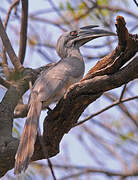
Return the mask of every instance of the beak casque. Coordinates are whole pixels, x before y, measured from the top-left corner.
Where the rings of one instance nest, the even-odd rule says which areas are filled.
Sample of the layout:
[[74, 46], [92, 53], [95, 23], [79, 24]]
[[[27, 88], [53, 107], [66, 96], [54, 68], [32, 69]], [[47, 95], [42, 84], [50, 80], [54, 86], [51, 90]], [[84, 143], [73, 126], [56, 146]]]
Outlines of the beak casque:
[[95, 25], [88, 25], [90, 26], [86, 26], [81, 28], [80, 29], [78, 32], [78, 36], [75, 40], [75, 41], [78, 45], [79, 47], [92, 40], [96, 38], [107, 36], [116, 36], [116, 34], [112, 32], [102, 29], [96, 28], [99, 26]]

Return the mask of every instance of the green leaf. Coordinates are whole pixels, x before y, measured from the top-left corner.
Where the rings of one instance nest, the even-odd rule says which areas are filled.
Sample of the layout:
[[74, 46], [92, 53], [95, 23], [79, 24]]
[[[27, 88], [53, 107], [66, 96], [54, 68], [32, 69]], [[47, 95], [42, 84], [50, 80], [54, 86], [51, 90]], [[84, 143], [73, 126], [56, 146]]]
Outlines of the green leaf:
[[120, 137], [123, 142], [127, 140], [127, 137], [124, 135], [120, 135]]
[[59, 3], [59, 8], [60, 10], [64, 10], [64, 6], [62, 2]]
[[109, 0], [97, 0], [97, 4], [100, 5], [108, 5], [109, 4]]
[[74, 10], [70, 3], [68, 2], [67, 1], [67, 6], [68, 10], [72, 11], [73, 13], [74, 11]]
[[129, 139], [130, 138], [134, 137], [134, 132], [131, 131], [126, 135]]
[[109, 13], [109, 11], [107, 10], [101, 10], [101, 12], [104, 17], [108, 15]]
[[79, 4], [78, 9], [82, 9], [86, 8], [86, 4], [87, 3], [83, 2]]
[[133, 137], [134, 137], [134, 132], [131, 131], [126, 134], [124, 135], [120, 134], [122, 135], [120, 135], [121, 139], [123, 142]]

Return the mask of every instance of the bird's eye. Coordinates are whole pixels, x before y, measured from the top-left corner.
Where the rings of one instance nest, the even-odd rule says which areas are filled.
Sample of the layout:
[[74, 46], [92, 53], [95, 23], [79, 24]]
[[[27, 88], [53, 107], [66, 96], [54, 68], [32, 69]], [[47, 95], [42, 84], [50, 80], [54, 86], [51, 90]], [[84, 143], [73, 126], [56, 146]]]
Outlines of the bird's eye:
[[77, 31], [74, 31], [70, 32], [70, 35], [73, 36], [77, 36], [78, 34], [78, 32]]

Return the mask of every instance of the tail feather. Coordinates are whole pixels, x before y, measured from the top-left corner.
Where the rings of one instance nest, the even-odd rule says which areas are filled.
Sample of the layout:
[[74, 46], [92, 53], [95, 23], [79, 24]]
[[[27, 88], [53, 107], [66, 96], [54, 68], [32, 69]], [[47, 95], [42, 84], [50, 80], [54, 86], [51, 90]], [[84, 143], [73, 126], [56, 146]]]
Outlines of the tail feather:
[[18, 149], [16, 155], [15, 160], [16, 158], [15, 165], [14, 173], [17, 174], [21, 173], [21, 172], [26, 170], [28, 166], [30, 160], [33, 154], [34, 150], [34, 145], [36, 140], [38, 124], [41, 111], [42, 105], [42, 104], [38, 99], [38, 98], [37, 94], [32, 93], [31, 95], [30, 106], [26, 121], [23, 132]]

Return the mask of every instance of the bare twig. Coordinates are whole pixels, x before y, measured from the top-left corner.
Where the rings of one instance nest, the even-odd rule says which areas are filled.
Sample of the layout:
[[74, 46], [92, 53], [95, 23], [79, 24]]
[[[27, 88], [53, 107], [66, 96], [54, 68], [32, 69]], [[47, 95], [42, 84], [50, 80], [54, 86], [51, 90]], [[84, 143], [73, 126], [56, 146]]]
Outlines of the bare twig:
[[53, 61], [53, 60], [48, 54], [45, 50], [45, 53], [41, 48], [37, 48], [36, 51], [46, 60], [50, 63], [54, 62]]
[[18, 57], [20, 62], [22, 63], [20, 64], [23, 64], [26, 50], [27, 34], [28, 17], [28, 0], [24, 0], [20, 1], [22, 2], [22, 9], [21, 22], [20, 37], [20, 42], [19, 53]]
[[48, 0], [48, 1], [52, 7], [58, 15], [58, 16], [62, 18], [64, 23], [71, 26], [70, 22], [68, 22], [66, 18], [62, 15], [59, 9], [57, 8], [52, 0]]
[[[123, 134], [119, 132], [114, 130], [113, 128], [109, 126], [110, 125], [106, 123], [105, 125], [105, 122], [100, 122], [94, 119], [91, 120], [93, 121], [90, 121], [92, 125], [94, 124], [100, 127], [101, 128], [102, 128], [112, 134], [112, 135], [117, 137], [118, 136], [123, 137], [121, 136], [126, 136], [124, 135]], [[132, 138], [127, 136], [127, 139], [130, 141], [132, 141], [130, 142], [136, 144], [134, 145], [138, 144], [138, 142]], [[130, 152], [126, 150], [122, 147], [120, 147], [124, 149], [122, 150], [127, 153], [131, 153]]]
[[41, 22], [53, 25], [54, 26], [55, 26], [64, 31], [66, 31], [66, 29], [60, 25], [61, 24], [55, 21], [50, 20], [45, 18], [32, 16], [30, 16], [28, 17], [32, 20]]
[[4, 46], [6, 51], [7, 51], [8, 54], [10, 58], [12, 63], [17, 71], [22, 71], [24, 69], [19, 60], [18, 59], [18, 58], [15, 53], [13, 47], [12, 47], [9, 39], [5, 31], [4, 27], [2, 23], [1, 18], [0, 19], [0, 35]]
[[53, 179], [56, 180], [56, 178], [55, 173], [54, 173], [52, 164], [49, 158], [46, 160], [48, 161], [48, 165], [51, 171]]
[[101, 9], [108, 9], [106, 10], [117, 12], [117, 11], [122, 12], [135, 18], [138, 18], [138, 15], [135, 15], [137, 14], [132, 12], [134, 11], [130, 11], [128, 10], [123, 8], [110, 6], [102, 5], [98, 5], [98, 8]]
[[[79, 170], [82, 172], [66, 176], [59, 179], [60, 180], [64, 180], [65, 177], [66, 179], [78, 177], [84, 174], [87, 174], [87, 172], [90, 173], [97, 173], [104, 174], [110, 177], [111, 176], [120, 176], [125, 177], [134, 176], [138, 176], [138, 172], [136, 171], [129, 171], [125, 172], [119, 171], [121, 172], [117, 171], [112, 171], [108, 169], [104, 168], [105, 169], [101, 168], [97, 168], [90, 166], [83, 166], [67, 165], [53, 164], [53, 167], [58, 169], [71, 170], [69, 169]], [[47, 168], [47, 165], [41, 164], [43, 163], [39, 163], [39, 166], [41, 166], [41, 168]], [[38, 165], [34, 162], [31, 164], [36, 165], [34, 164]], [[74, 176], [75, 174], [75, 177]]]
[[120, 96], [119, 101], [121, 101], [124, 95], [126, 88], [127, 85], [125, 84], [122, 91]]
[[138, 4], [136, 0], [133, 0], [136, 5], [137, 7], [138, 5]]
[[[138, 123], [137, 118], [134, 117], [129, 111], [125, 105], [126, 104], [121, 103], [119, 104], [118, 104], [120, 108], [123, 112], [123, 114], [124, 112], [126, 116], [130, 118], [137, 127], [138, 127]], [[108, 99], [112, 100], [110, 101], [114, 101], [118, 98], [115, 97], [114, 99], [115, 94], [114, 97], [112, 93], [112, 95], [110, 95], [106, 93], [105, 96], [109, 98]], [[120, 99], [117, 100], [120, 101]]]
[[88, 154], [92, 157], [90, 158], [93, 159], [98, 165], [99, 163], [99, 165], [104, 167], [104, 162], [103, 161], [93, 149], [94, 148], [90, 148], [92, 147], [88, 145], [90, 144], [86, 141], [85, 142], [85, 137], [84, 139], [83, 135], [80, 134], [78, 137], [78, 139], [80, 142], [82, 146], [88, 153], [86, 154], [90, 153]]
[[79, 122], [75, 125], [74, 126], [74, 127], [80, 125], [94, 117], [100, 114], [113, 107], [120, 104], [121, 103], [122, 103], [133, 100], [138, 98], [138, 96], [135, 96], [133, 97], [120, 100], [122, 101], [118, 100], [116, 101], [110, 105], [95, 113], [89, 116], [83, 120]]
[[112, 176], [120, 176], [125, 177], [134, 176], [138, 176], [138, 172], [133, 171], [127, 172], [119, 172], [107, 170], [101, 169], [96, 169], [92, 168], [94, 169], [88, 169], [81, 171], [81, 172], [66, 176], [63, 176], [65, 177], [58, 179], [61, 180], [65, 180], [73, 178], [79, 177], [86, 174], [93, 173], [99, 173], [104, 174], [111, 177]]
[[13, 8], [19, 4], [19, 0], [15, 0], [11, 5], [7, 13], [7, 14], [4, 24], [5, 30], [7, 27], [7, 26], [11, 12]]
[[[45, 146], [43, 141], [43, 137], [42, 137], [40, 132], [40, 128], [38, 128], [39, 136], [39, 138], [38, 136], [42, 149], [43, 153], [46, 159], [47, 155], [48, 157], [47, 149], [45, 149]], [[50, 170], [51, 174], [53, 178], [53, 180], [56, 180], [56, 178], [53, 168], [52, 164], [49, 158], [47, 158], [48, 166]]]
[[[3, 71], [7, 79], [8, 79], [10, 73], [9, 72], [7, 59], [6, 55], [5, 48], [6, 47], [2, 46], [2, 61]], [[8, 22], [10, 17], [11, 12], [14, 7], [19, 4], [19, 0], [15, 0], [11, 5], [9, 9], [5, 19], [4, 24], [5, 31], [6, 31]]]
[[125, 158], [122, 158], [120, 154], [116, 151], [116, 149], [112, 147], [112, 144], [107, 143], [103, 137], [99, 135], [90, 128], [88, 126], [84, 125], [82, 127], [85, 131], [86, 132], [92, 137], [96, 140], [96, 144], [97, 142], [100, 143], [100, 146], [101, 144], [108, 153], [109, 153], [115, 158], [120, 161], [125, 172], [128, 171], [128, 166], [124, 159]]

